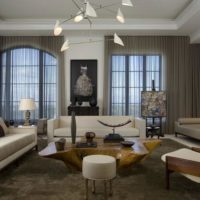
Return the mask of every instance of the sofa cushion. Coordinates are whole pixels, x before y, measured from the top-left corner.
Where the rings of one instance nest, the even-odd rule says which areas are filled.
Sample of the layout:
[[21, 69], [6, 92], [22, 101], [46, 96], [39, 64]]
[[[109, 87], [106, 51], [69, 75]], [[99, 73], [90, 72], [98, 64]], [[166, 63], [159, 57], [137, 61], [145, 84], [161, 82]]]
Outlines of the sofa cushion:
[[200, 118], [179, 118], [178, 121], [180, 124], [200, 124]]
[[4, 130], [0, 124], [0, 137], [4, 137], [5, 135]]
[[[87, 127], [95, 128], [97, 127], [102, 128], [108, 128], [97, 121], [99, 120], [105, 123], [109, 124], [114, 125], [126, 122], [127, 121], [130, 119], [131, 121], [131, 123], [124, 125], [126, 126], [122, 126], [122, 128], [133, 127], [134, 127], [134, 118], [130, 116], [76, 116], [76, 124], [78, 128], [89, 128]], [[60, 116], [59, 125], [59, 126], [63, 128], [66, 127], [71, 127], [71, 116]]]
[[179, 125], [176, 129], [177, 132], [180, 133], [181, 133], [190, 137], [197, 138], [195, 139], [200, 139], [200, 124], [185, 124], [183, 125]]
[[19, 133], [17, 134], [9, 134], [4, 137], [0, 139], [0, 161], [6, 158], [14, 153], [18, 151], [29, 144], [33, 143], [35, 140], [35, 134], [33, 133]]
[[76, 117], [77, 125], [78, 127], [85, 128], [91, 127], [92, 128], [98, 128], [96, 127], [103, 128], [108, 128], [97, 121], [99, 120], [103, 122], [111, 125], [115, 125], [123, 123], [131, 119], [132, 122], [121, 127], [125, 128], [130, 127], [134, 127], [134, 125], [133, 118], [129, 116], [83, 116], [78, 116]]
[[[108, 134], [111, 133], [112, 133], [112, 128], [107, 128], [109, 127], [102, 126], [102, 128], [97, 127], [95, 128], [81, 128], [77, 129], [76, 136], [78, 137], [85, 136], [85, 133], [88, 132], [93, 132], [95, 133], [97, 137], [103, 137]], [[139, 130], [135, 128], [118, 128], [117, 127], [116, 132], [125, 137], [132, 137], [139, 136]], [[54, 136], [57, 137], [71, 137], [71, 128], [59, 128], [54, 130]]]

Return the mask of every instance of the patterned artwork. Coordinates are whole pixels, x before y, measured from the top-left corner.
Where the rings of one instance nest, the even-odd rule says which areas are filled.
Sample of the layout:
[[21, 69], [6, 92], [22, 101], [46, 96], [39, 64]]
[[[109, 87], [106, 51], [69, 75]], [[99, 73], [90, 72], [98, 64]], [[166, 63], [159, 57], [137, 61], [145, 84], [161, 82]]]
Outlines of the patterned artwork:
[[97, 103], [97, 60], [71, 60], [71, 82], [70, 90], [71, 94], [70, 98], [71, 102], [77, 101], [82, 102], [90, 102], [91, 98], [93, 98]]
[[162, 117], [166, 116], [166, 93], [163, 91], [142, 91], [141, 94], [141, 115], [144, 117], [157, 117], [162, 116]]

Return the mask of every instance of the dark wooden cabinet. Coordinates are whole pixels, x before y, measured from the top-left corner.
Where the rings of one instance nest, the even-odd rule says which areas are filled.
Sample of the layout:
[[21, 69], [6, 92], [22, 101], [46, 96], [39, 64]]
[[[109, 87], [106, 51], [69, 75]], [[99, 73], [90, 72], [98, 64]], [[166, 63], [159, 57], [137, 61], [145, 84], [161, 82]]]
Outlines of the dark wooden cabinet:
[[99, 108], [98, 106], [94, 107], [88, 106], [68, 106], [68, 115], [71, 115], [71, 112], [74, 111], [75, 111], [75, 115], [80, 116], [87, 116], [94, 115], [92, 116], [99, 115]]

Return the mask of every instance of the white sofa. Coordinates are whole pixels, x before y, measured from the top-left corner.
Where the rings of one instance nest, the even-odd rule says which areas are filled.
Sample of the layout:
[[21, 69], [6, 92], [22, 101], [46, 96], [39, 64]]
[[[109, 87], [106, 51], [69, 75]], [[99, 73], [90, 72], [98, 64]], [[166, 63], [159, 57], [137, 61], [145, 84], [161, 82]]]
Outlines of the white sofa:
[[37, 128], [35, 127], [27, 127], [11, 128], [13, 127], [7, 128], [2, 119], [1, 117], [0, 119], [0, 124], [2, 127], [4, 131], [5, 135], [4, 137], [0, 137], [0, 169], [4, 168], [6, 166], [10, 163], [12, 162], [31, 149], [35, 147], [37, 148]]
[[178, 121], [175, 122], [175, 135], [177, 136], [179, 134], [185, 135], [196, 139], [200, 140], [200, 118], [179, 118]]
[[[80, 137], [84, 136], [86, 132], [90, 131], [95, 132], [96, 136], [99, 137], [103, 137], [108, 134], [112, 132], [112, 128], [103, 125], [98, 122], [98, 120], [99, 120], [108, 124], [117, 124], [125, 122], [130, 119], [131, 121], [132, 122], [126, 125], [115, 129], [115, 132], [118, 133], [124, 137], [133, 137], [138, 136], [141, 138], [146, 138], [146, 122], [144, 119], [138, 118], [134, 118], [130, 116], [76, 116], [76, 138], [80, 140]], [[48, 120], [47, 125], [48, 142], [56, 141], [60, 138], [64, 137], [68, 140], [66, 141], [71, 141], [71, 116], [60, 116], [60, 117], [56, 119], [52, 119]]]

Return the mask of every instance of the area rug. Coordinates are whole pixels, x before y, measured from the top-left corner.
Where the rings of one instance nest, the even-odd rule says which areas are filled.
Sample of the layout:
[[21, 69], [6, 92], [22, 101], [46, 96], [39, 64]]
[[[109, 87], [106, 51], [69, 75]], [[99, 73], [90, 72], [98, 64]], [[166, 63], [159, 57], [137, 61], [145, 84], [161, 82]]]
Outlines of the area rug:
[[[9, 165], [6, 169], [0, 171], [0, 200], [80, 200], [84, 199], [84, 191], [85, 193], [84, 182], [81, 173], [77, 172], [73, 172], [66, 168], [63, 162], [52, 159], [40, 157], [36, 151], [31, 151], [21, 158], [18, 165], [14, 164]], [[152, 153], [150, 157], [143, 162], [125, 170], [120, 171], [113, 183], [113, 188], [114, 192], [112, 197], [109, 197], [110, 200], [174, 200], [178, 199], [185, 200], [200, 200], [200, 184], [195, 183], [176, 173], [172, 174], [170, 180], [171, 188], [168, 192], [165, 188], [165, 170], [164, 165], [160, 159], [161, 155], [163, 154], [183, 147], [183, 145], [168, 139], [164, 139], [161, 146], [160, 146]], [[90, 194], [89, 199], [94, 200], [99, 200], [104, 199], [103, 192], [103, 182], [97, 182], [97, 191], [96, 195]], [[39, 149], [45, 148], [46, 140], [39, 139]]]

